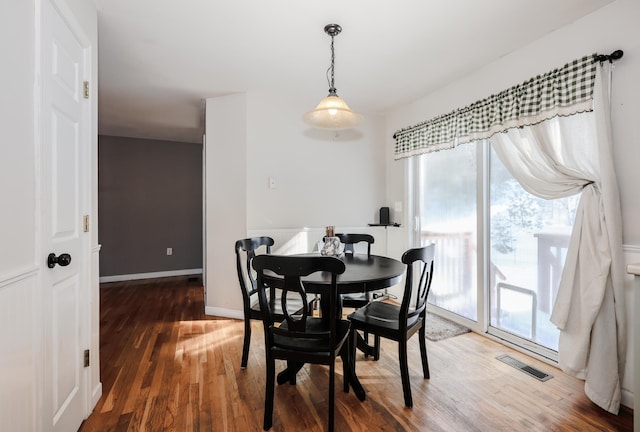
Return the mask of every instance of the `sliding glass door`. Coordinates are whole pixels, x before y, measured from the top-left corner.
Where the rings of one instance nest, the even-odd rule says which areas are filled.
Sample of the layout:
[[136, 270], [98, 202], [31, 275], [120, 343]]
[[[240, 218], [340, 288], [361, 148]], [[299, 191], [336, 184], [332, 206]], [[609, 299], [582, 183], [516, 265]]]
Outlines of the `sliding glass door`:
[[454, 149], [431, 153], [414, 158], [409, 180], [413, 190], [417, 242], [421, 244], [436, 243], [436, 266], [429, 303], [465, 324], [475, 323], [476, 328], [490, 333], [543, 355], [554, 358], [558, 340], [558, 331], [549, 320], [562, 271], [579, 196], [553, 200], [539, 199], [525, 191], [504, 167], [486, 141], [461, 145]]
[[577, 207], [579, 195], [566, 198], [551, 200], [540, 199], [525, 191], [506, 169], [492, 150], [490, 164], [490, 237], [489, 260], [494, 269], [495, 277], [490, 286], [490, 322], [491, 326], [557, 352], [559, 331], [549, 320], [555, 300]]
[[415, 207], [419, 214], [416, 218], [420, 245], [436, 243], [436, 250], [437, 278], [433, 281], [428, 301], [438, 307], [474, 321], [478, 320], [477, 291], [477, 184], [478, 174], [476, 145], [466, 145], [450, 150], [431, 153], [417, 158], [416, 178], [418, 182], [415, 196], [420, 205]]

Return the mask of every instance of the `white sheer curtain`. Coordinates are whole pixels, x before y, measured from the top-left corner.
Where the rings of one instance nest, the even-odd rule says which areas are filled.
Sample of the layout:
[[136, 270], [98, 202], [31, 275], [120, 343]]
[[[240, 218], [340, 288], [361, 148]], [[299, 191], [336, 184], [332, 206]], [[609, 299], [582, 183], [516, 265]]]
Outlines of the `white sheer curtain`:
[[567, 254], [565, 266], [551, 320], [560, 329], [559, 350], [559, 365], [565, 372], [585, 380], [585, 392], [591, 400], [609, 412], [618, 413], [620, 404], [622, 376], [626, 357], [626, 321], [624, 315], [624, 271], [619, 194], [613, 165], [610, 126], [609, 92], [611, 76], [611, 64], [605, 63], [597, 68], [593, 100], [593, 111], [547, 120], [535, 125], [511, 129], [490, 138], [492, 145], [505, 166], [527, 191], [542, 198], [552, 199], [582, 193]]

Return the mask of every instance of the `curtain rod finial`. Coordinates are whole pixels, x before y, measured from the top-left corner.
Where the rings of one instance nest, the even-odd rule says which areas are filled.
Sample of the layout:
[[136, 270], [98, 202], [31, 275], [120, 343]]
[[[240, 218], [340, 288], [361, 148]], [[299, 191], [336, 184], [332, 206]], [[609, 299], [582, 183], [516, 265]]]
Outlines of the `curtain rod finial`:
[[623, 51], [621, 50], [617, 50], [612, 53], [609, 56], [611, 60], [617, 60], [623, 57]]
[[623, 51], [621, 50], [615, 50], [615, 51], [608, 55], [600, 54], [596, 54], [595, 57], [595, 61], [599, 61], [602, 62], [607, 61], [612, 62], [619, 59], [623, 57]]

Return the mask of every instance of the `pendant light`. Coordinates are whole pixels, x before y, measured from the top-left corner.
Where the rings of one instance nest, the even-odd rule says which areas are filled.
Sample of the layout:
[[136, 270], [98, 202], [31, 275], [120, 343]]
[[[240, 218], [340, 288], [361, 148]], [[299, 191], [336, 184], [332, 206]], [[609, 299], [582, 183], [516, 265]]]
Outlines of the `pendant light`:
[[304, 114], [303, 118], [305, 122], [315, 127], [333, 130], [338, 130], [350, 128], [360, 123], [363, 117], [360, 114], [351, 110], [345, 101], [337, 95], [337, 91], [334, 84], [334, 67], [335, 63], [334, 42], [334, 37], [338, 35], [342, 30], [341, 26], [337, 24], [329, 24], [324, 27], [324, 31], [331, 37], [331, 64], [327, 72], [327, 80], [329, 84], [329, 95], [320, 102], [315, 109]]

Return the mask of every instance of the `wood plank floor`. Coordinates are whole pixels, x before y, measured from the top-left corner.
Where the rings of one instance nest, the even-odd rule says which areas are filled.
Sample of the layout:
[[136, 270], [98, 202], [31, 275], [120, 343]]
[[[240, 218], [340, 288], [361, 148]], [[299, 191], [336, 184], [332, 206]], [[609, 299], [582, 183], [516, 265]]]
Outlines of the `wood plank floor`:
[[[101, 375], [103, 394], [93, 412], [79, 429], [83, 432], [114, 431], [262, 431], [264, 392], [263, 332], [260, 323], [254, 322], [248, 369], [240, 370], [243, 330], [242, 321], [204, 316], [202, 284], [182, 278], [167, 278], [153, 281], [104, 284], [101, 289]], [[361, 403], [353, 393], [342, 393], [341, 365], [337, 364], [335, 427], [337, 431], [625, 431], [632, 431], [633, 413], [625, 408], [619, 416], [608, 414], [590, 402], [583, 393], [583, 382], [567, 376], [558, 370], [474, 333], [466, 334], [437, 342], [427, 341], [431, 378], [425, 381], [421, 375], [417, 335], [410, 340], [410, 369], [414, 409], [404, 408], [396, 344], [383, 340], [381, 358], [377, 363], [358, 355], [357, 372], [367, 392], [367, 400]], [[326, 367], [307, 365], [299, 373], [297, 386], [287, 384], [276, 387], [273, 431], [326, 431], [328, 374]], [[542, 383], [494, 358], [504, 353], [553, 375], [553, 379]]]

